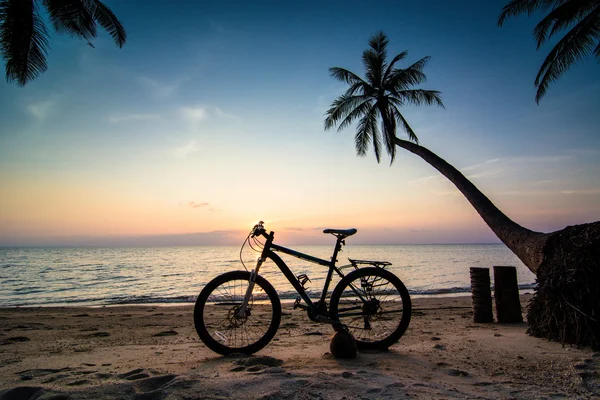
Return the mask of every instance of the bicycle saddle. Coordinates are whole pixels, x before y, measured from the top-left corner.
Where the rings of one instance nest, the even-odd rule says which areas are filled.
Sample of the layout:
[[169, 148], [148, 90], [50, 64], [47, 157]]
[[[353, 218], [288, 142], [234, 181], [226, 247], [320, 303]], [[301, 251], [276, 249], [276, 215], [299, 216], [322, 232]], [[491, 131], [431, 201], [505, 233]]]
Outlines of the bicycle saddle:
[[353, 228], [351, 229], [344, 229], [346, 230], [338, 229], [325, 229], [322, 233], [328, 234], [341, 235], [346, 237], [354, 235], [357, 231], [357, 229]]

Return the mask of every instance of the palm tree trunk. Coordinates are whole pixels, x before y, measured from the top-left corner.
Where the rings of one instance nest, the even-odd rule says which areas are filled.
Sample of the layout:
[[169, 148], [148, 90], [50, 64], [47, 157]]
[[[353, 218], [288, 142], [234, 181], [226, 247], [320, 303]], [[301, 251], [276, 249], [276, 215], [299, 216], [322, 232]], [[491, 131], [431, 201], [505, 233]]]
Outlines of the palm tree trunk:
[[549, 235], [529, 230], [514, 222], [501, 211], [472, 183], [458, 170], [441, 158], [426, 148], [416, 144], [396, 137], [394, 141], [396, 145], [419, 156], [452, 182], [467, 199], [487, 224], [498, 237], [532, 272], [536, 273], [544, 258], [543, 249]]

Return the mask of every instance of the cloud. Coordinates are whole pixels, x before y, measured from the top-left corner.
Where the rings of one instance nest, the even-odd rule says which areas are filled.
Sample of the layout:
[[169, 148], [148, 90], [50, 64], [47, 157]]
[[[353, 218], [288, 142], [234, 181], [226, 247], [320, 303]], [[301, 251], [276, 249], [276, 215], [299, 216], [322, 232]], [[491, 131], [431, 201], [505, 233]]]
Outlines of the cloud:
[[160, 99], [164, 99], [172, 97], [177, 91], [181, 85], [181, 81], [173, 84], [166, 84], [153, 79], [149, 78], [145, 76], [141, 76], [137, 78], [138, 83], [146, 90], [152, 94], [155, 98]]
[[467, 175], [467, 178], [470, 179], [486, 177], [498, 176], [505, 172], [505, 169], [499, 168], [491, 170], [477, 172], [476, 173]]
[[199, 146], [197, 144], [194, 140], [190, 140], [190, 142], [186, 145], [182, 147], [175, 149], [174, 152], [175, 156], [179, 158], [186, 158], [188, 155], [193, 153], [199, 150]]
[[[564, 155], [558, 155], [554, 156], [534, 156], [512, 157], [494, 158], [475, 164], [464, 167], [457, 168], [469, 179], [474, 179], [486, 177], [497, 177], [518, 169], [522, 170], [526, 169], [533, 164], [549, 164], [563, 162], [572, 159], [572, 156]], [[412, 186], [419, 186], [436, 185], [442, 182], [447, 182], [446, 178], [440, 174], [437, 174], [416, 179], [408, 182]]]
[[561, 195], [570, 196], [600, 195], [600, 189], [596, 188], [587, 188], [583, 189], [555, 190], [512, 190], [494, 193], [498, 196], [519, 196], [534, 197], [538, 196], [543, 197], [553, 197]]
[[433, 175], [415, 179], [408, 182], [412, 187], [426, 186], [430, 184], [438, 184], [441, 182], [446, 182], [448, 178], [446, 178], [440, 174], [436, 175]]
[[40, 120], [44, 119], [50, 115], [54, 106], [56, 102], [53, 99], [44, 101], [28, 105], [27, 110], [35, 117]]
[[198, 203], [191, 201], [189, 203], [188, 201], [188, 206], [194, 209], [205, 207], [208, 207], [209, 205], [210, 204], [205, 202], [201, 203]]
[[484, 166], [488, 166], [489, 164], [493, 164], [497, 163], [502, 159], [498, 158], [494, 158], [496, 159], [492, 159], [484, 161], [484, 162], [465, 167], [461, 168], [461, 171], [468, 171], [478, 169]]
[[223, 112], [220, 108], [216, 107], [215, 108], [215, 113], [217, 117], [229, 119], [236, 119], [238, 118], [234, 115]]
[[600, 189], [583, 189], [579, 190], [564, 190], [560, 192], [561, 194], [568, 195], [596, 195], [600, 194]]
[[180, 111], [184, 118], [191, 123], [196, 124], [208, 118], [209, 116], [207, 109], [203, 107], [183, 107]]
[[108, 120], [113, 123], [116, 123], [128, 121], [134, 121], [153, 120], [160, 119], [160, 116], [153, 114], [127, 114], [129, 115], [116, 116], [112, 116], [108, 117]]

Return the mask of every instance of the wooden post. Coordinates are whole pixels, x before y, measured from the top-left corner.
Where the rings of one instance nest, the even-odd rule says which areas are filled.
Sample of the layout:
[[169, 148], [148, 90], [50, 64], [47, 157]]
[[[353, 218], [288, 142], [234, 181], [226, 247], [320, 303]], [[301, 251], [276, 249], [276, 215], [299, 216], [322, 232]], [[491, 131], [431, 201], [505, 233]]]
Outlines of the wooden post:
[[522, 313], [520, 302], [516, 268], [512, 266], [494, 266], [494, 290], [496, 309], [496, 314], [498, 322], [505, 323], [514, 323], [523, 322]]
[[473, 312], [473, 316], [474, 322], [484, 323], [493, 322], [492, 302], [491, 293], [489, 268], [471, 267], [470, 272], [472, 296]]

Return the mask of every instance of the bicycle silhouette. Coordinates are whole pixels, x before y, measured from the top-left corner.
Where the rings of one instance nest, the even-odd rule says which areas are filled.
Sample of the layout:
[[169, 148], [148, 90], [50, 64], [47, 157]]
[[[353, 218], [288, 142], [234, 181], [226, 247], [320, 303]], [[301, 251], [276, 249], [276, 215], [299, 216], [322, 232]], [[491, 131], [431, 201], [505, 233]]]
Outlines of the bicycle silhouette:
[[[346, 329], [356, 338], [358, 350], [387, 348], [398, 341], [407, 329], [411, 316], [411, 299], [405, 286], [399, 278], [384, 268], [392, 264], [384, 261], [350, 260], [350, 264], [337, 267], [337, 256], [348, 237], [356, 233], [357, 229], [324, 229], [324, 233], [333, 235], [337, 238], [332, 257], [329, 261], [274, 244], [274, 232], [267, 233], [261, 221], [252, 228], [242, 247], [247, 243], [255, 250], [254, 243], [262, 252], [253, 271], [231, 271], [218, 276], [209, 282], [198, 295], [194, 310], [194, 321], [196, 330], [201, 340], [212, 350], [223, 355], [234, 353], [252, 354], [263, 348], [272, 340], [278, 329], [281, 319], [281, 302], [275, 289], [259, 272], [262, 265], [268, 259], [274, 262], [299, 295], [293, 307], [304, 309], [312, 321], [331, 324], [334, 330]], [[319, 264], [329, 268], [320, 297], [316, 302], [311, 299], [304, 287], [310, 279], [304, 274], [296, 276], [276, 252], [283, 253], [309, 262]], [[329, 288], [334, 272], [341, 278], [333, 290], [327, 304]], [[352, 269], [345, 275], [344, 269]]]

